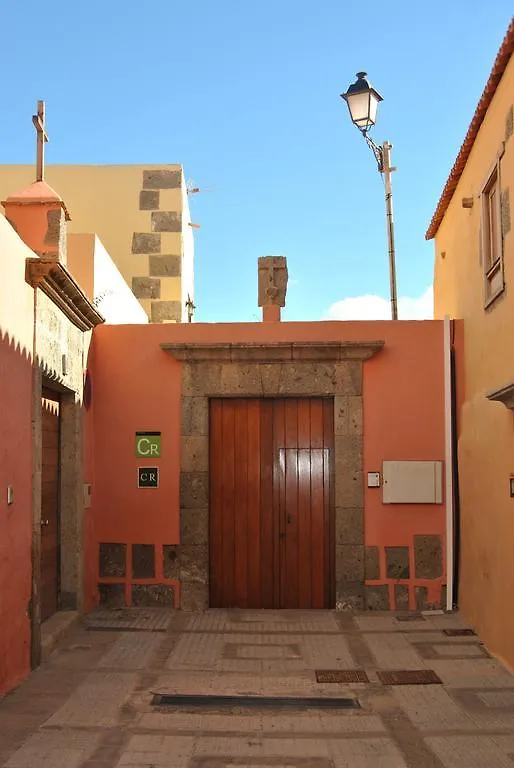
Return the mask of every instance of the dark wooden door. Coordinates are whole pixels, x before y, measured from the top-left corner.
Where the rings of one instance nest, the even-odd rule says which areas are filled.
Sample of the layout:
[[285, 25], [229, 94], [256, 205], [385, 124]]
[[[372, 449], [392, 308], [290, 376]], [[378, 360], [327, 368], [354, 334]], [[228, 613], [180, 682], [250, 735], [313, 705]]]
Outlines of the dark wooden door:
[[210, 566], [211, 606], [217, 607], [266, 608], [329, 608], [333, 601], [333, 482], [331, 468], [333, 448], [333, 404], [331, 400], [318, 398], [285, 399], [215, 399], [211, 400], [210, 425], [211, 444], [210, 459]]
[[59, 480], [60, 458], [60, 404], [58, 394], [47, 390], [43, 390], [42, 403], [42, 488], [41, 511], [41, 620], [43, 621], [57, 611], [58, 605], [59, 579]]

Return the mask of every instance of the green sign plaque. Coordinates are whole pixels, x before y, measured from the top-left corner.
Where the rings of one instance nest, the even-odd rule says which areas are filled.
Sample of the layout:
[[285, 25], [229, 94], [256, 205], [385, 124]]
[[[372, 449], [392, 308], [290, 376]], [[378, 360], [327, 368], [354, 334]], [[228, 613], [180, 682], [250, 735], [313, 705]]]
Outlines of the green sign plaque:
[[136, 432], [136, 457], [153, 458], [159, 458], [161, 455], [161, 432]]

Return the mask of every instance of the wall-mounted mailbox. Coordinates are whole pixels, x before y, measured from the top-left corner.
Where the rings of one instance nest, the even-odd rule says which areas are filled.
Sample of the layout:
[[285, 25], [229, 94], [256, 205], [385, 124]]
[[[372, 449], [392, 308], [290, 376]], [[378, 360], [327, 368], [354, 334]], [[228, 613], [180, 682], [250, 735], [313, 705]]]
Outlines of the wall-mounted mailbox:
[[442, 462], [438, 461], [384, 461], [382, 470], [383, 480], [383, 504], [397, 503], [422, 504], [442, 504]]
[[379, 488], [381, 483], [380, 482], [380, 472], [368, 472], [367, 477], [367, 484], [368, 488]]

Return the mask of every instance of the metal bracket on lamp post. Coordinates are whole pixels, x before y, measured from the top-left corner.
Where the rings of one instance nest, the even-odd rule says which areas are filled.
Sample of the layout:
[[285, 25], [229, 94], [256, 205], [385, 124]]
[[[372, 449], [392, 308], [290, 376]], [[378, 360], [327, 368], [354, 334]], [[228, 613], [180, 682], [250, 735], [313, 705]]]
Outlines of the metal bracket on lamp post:
[[395, 253], [394, 223], [392, 197], [392, 183], [391, 174], [397, 169], [390, 164], [392, 145], [386, 141], [380, 147], [367, 135], [367, 131], [359, 128], [368, 146], [372, 151], [377, 162], [379, 172], [383, 174], [385, 190], [386, 214], [390, 279], [391, 311], [392, 320], [398, 320], [396, 278]]

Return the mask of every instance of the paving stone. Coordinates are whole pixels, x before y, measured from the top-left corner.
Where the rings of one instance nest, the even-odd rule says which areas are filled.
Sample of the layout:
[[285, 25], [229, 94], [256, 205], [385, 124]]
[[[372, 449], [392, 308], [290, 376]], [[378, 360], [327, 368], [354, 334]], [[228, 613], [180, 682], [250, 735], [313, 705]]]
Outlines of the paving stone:
[[427, 737], [425, 741], [432, 751], [439, 757], [445, 768], [512, 768], [513, 763], [500, 749], [489, 736], [451, 736], [446, 737], [438, 736]]
[[406, 669], [423, 669], [425, 665], [413, 646], [400, 634], [388, 633], [376, 633], [372, 634], [364, 634], [363, 638], [376, 660], [378, 668], [385, 670]]
[[476, 730], [476, 724], [451, 698], [440, 686], [400, 686], [395, 688], [390, 692], [414, 725], [422, 730], [430, 730], [434, 731], [443, 730]]
[[6, 768], [80, 768], [84, 761], [88, 759], [94, 751], [99, 741], [99, 734], [80, 731], [62, 730], [53, 730], [34, 733], [21, 748], [14, 752], [5, 764]]
[[68, 700], [45, 724], [46, 726], [75, 727], [95, 726], [100, 727], [113, 727], [118, 723], [120, 707], [125, 703], [137, 683], [137, 675], [130, 673], [93, 672], [89, 674], [85, 682], [81, 684]]
[[116, 768], [170, 768], [174, 766], [185, 766], [192, 753], [194, 741], [192, 737], [157, 735], [136, 735], [131, 738], [118, 763]]
[[149, 664], [155, 652], [162, 641], [162, 635], [158, 634], [148, 633], [125, 632], [116, 638], [115, 642], [111, 648], [103, 655], [98, 664], [98, 668], [107, 668], [132, 670], [141, 669]]
[[465, 660], [430, 660], [430, 666], [442, 680], [443, 684], [451, 688], [512, 688], [513, 678], [500, 663], [492, 659]]

